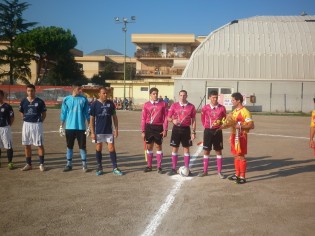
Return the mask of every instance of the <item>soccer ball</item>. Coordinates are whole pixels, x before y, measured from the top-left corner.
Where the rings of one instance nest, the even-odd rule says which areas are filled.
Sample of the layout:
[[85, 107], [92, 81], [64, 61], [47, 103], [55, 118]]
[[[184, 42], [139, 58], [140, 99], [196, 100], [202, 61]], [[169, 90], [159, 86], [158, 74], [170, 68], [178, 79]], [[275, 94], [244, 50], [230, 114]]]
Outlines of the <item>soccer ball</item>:
[[189, 175], [189, 171], [190, 173], [189, 168], [185, 167], [186, 166], [181, 166], [178, 170], [179, 175], [181, 175], [183, 177], [188, 177]]

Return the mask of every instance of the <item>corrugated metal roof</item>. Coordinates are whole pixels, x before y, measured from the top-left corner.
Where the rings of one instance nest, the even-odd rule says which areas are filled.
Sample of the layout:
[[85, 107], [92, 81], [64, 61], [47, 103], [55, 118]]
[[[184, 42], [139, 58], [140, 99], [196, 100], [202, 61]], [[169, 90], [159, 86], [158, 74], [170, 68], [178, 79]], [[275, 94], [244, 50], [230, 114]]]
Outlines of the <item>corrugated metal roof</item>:
[[258, 16], [255, 17], [233, 21], [214, 31], [205, 39], [193, 53], [181, 77], [192, 78], [218, 78], [253, 79], [306, 80], [315, 80], [315, 16]]

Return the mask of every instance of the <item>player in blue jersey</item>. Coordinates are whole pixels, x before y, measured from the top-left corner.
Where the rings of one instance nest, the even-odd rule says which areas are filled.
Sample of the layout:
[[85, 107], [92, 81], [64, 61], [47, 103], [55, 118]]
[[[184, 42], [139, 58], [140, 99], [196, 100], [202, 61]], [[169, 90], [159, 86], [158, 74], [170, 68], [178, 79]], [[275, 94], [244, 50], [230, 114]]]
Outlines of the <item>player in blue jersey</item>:
[[[91, 134], [92, 142], [96, 142], [96, 158], [98, 167], [95, 175], [103, 175], [102, 158], [102, 144], [103, 142], [107, 143], [107, 146], [112, 164], [113, 168], [113, 173], [117, 175], [124, 175], [117, 166], [117, 161], [115, 147], [114, 142], [114, 138], [118, 138], [118, 119], [116, 113], [116, 109], [114, 104], [111, 100], [107, 99], [108, 92], [107, 88], [102, 87], [99, 91], [99, 98], [91, 105], [90, 110], [90, 120]], [[112, 123], [114, 123], [114, 131], [113, 127]]]
[[86, 121], [89, 122], [89, 116], [88, 112], [89, 108], [89, 104], [87, 98], [82, 95], [81, 85], [72, 85], [72, 95], [65, 97], [62, 103], [60, 118], [61, 122], [59, 131], [61, 136], [66, 135], [67, 149], [66, 155], [67, 163], [64, 169], [64, 172], [70, 171], [72, 170], [72, 166], [73, 150], [75, 139], [77, 139], [79, 147], [83, 170], [84, 172], [88, 171], [87, 167], [86, 152], [86, 132], [89, 132], [89, 126], [86, 131]]
[[22, 100], [20, 104], [19, 111], [21, 112], [23, 120], [22, 137], [22, 143], [25, 147], [26, 165], [20, 170], [25, 171], [32, 170], [32, 152], [31, 145], [38, 146], [38, 153], [40, 166], [39, 167], [40, 171], [45, 171], [44, 162], [44, 156], [43, 133], [43, 123], [46, 117], [46, 113], [47, 109], [45, 103], [41, 98], [35, 97], [35, 86], [31, 84], [26, 86], [27, 97]]
[[[1, 148], [3, 148], [7, 150], [8, 167], [11, 171], [14, 167], [13, 163], [12, 161], [13, 157], [12, 138], [11, 127], [14, 121], [14, 112], [10, 104], [4, 102], [4, 94], [3, 90], [0, 90], [0, 158], [1, 156]], [[1, 163], [0, 161], [0, 165], [1, 167]]]

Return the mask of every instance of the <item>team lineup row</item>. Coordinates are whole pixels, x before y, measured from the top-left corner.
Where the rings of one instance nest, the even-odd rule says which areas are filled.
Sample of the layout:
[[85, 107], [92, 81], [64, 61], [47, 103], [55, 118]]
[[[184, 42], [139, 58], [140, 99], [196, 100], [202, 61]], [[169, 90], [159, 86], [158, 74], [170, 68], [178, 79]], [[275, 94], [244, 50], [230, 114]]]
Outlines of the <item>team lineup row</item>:
[[[65, 172], [72, 170], [72, 162], [74, 142], [77, 140], [79, 147], [83, 171], [87, 172], [86, 145], [86, 137], [90, 135], [92, 140], [96, 145], [96, 151], [95, 155], [97, 163], [96, 175], [103, 175], [102, 156], [103, 142], [107, 145], [113, 168], [113, 173], [117, 175], [123, 174], [118, 167], [114, 140], [118, 135], [118, 120], [114, 103], [106, 97], [108, 92], [106, 88], [100, 88], [97, 100], [90, 105], [82, 93], [80, 85], [73, 85], [72, 94], [64, 98], [61, 109], [60, 118], [60, 135], [65, 136], [67, 145], [66, 156], [67, 163], [64, 168]], [[188, 92], [182, 89], [179, 93], [179, 101], [172, 104], [169, 109], [166, 102], [158, 100], [158, 88], [150, 88], [150, 100], [144, 104], [141, 119], [141, 134], [146, 146], [146, 155], [147, 165], [143, 172], [152, 172], [153, 149], [156, 148], [157, 171], [162, 174], [162, 165], [163, 155], [162, 146], [163, 138], [167, 136], [169, 122], [173, 124], [171, 136], [172, 155], [171, 153], [172, 169], [166, 174], [171, 175], [177, 174], [177, 167], [179, 147], [182, 146], [185, 166], [184, 170], [189, 176], [190, 150], [191, 143], [196, 137], [196, 110], [194, 105], [188, 102]], [[234, 156], [235, 174], [228, 178], [239, 184], [246, 183], [245, 175], [246, 171], [247, 137], [249, 130], [254, 128], [254, 123], [251, 114], [243, 105], [243, 96], [239, 93], [232, 94], [232, 102], [235, 109], [227, 116], [225, 107], [218, 103], [218, 91], [211, 91], [209, 95], [209, 104], [202, 107], [201, 116], [201, 121], [204, 128], [203, 139], [203, 171], [197, 175], [201, 177], [208, 175], [208, 163], [211, 150], [215, 150], [217, 163], [218, 177], [225, 178], [222, 174], [222, 159], [223, 140], [222, 129], [231, 127], [231, 151]], [[42, 124], [45, 120], [47, 108], [43, 100], [35, 96], [35, 85], [26, 85], [27, 98], [22, 99], [18, 111], [23, 115], [22, 144], [25, 148], [26, 165], [20, 170], [27, 171], [32, 169], [32, 145], [38, 147], [39, 167], [41, 171], [45, 171], [44, 160], [43, 128]], [[14, 113], [12, 107], [4, 101], [4, 92], [0, 90], [0, 148], [7, 148], [8, 165], [9, 169], [13, 169], [13, 159], [12, 136], [10, 127], [14, 121]]]

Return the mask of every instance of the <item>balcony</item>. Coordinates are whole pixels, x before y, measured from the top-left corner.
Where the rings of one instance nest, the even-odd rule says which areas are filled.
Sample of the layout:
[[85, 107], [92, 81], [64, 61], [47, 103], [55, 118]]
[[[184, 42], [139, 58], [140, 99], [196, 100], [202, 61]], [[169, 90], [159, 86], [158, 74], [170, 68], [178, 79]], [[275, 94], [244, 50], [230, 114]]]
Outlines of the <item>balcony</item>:
[[161, 59], [165, 58], [169, 59], [178, 58], [182, 58], [189, 59], [191, 55], [191, 53], [189, 52], [174, 52], [172, 51], [167, 53], [159, 52], [149, 52], [138, 50], [140, 51], [135, 52], [134, 56], [138, 59], [144, 59], [144, 58], [148, 59], [148, 58], [152, 59], [157, 58]]
[[167, 68], [169, 69], [159, 70], [137, 70], [136, 75], [136, 76], [143, 77], [165, 77], [178, 76], [182, 75], [183, 71], [183, 69]]

